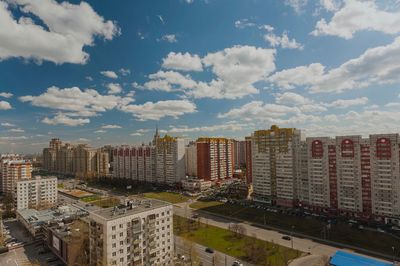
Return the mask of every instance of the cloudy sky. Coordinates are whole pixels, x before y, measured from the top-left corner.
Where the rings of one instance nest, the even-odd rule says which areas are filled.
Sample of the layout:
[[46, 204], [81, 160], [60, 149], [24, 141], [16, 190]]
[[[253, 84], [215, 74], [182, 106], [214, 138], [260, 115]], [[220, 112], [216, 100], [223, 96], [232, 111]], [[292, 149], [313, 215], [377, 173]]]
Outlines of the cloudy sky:
[[0, 152], [35, 152], [43, 148], [52, 136], [71, 142], [88, 142], [95, 147], [105, 144], [139, 143], [150, 140], [157, 124], [162, 133], [193, 138], [200, 136], [222, 136], [242, 138], [256, 129], [269, 128], [272, 124], [303, 129], [307, 136], [400, 132], [400, 0], [314, 0], [134, 0], [102, 1], [0, 0]]

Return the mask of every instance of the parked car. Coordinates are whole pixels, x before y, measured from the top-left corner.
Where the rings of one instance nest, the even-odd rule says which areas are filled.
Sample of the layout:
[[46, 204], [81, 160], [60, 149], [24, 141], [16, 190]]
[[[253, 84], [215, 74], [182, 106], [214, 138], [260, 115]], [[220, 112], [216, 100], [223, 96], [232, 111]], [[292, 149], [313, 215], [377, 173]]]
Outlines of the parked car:
[[210, 253], [214, 253], [214, 250], [211, 248], [207, 247], [205, 250], [205, 252]]
[[281, 237], [283, 238], [282, 239], [290, 241], [288, 240], [291, 240], [291, 237], [286, 235]]
[[242, 263], [238, 261], [234, 261], [232, 265], [233, 266], [243, 266], [243, 263]]

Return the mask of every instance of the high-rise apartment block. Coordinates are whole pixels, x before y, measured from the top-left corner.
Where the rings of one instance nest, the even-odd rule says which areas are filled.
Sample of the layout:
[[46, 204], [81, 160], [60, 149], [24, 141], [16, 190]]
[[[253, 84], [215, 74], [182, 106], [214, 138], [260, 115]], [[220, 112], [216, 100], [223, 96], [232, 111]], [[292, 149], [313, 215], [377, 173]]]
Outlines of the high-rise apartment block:
[[245, 151], [246, 151], [245, 155], [246, 173], [246, 178], [247, 184], [249, 184], [253, 182], [252, 173], [252, 146], [251, 137], [246, 137], [245, 140]]
[[234, 166], [234, 148], [233, 141], [229, 139], [223, 138], [200, 138], [196, 141], [197, 145], [197, 175], [199, 179], [210, 180], [215, 181], [221, 179], [233, 178]]
[[236, 140], [232, 140], [233, 142], [234, 163], [234, 165], [235, 169], [239, 169], [243, 167], [246, 163], [246, 141], [242, 140], [243, 141]]
[[123, 179], [127, 181], [155, 183], [162, 184], [175, 185], [185, 178], [185, 147], [184, 140], [179, 138], [175, 138], [167, 135], [161, 138], [157, 133], [151, 145], [131, 146], [123, 146], [114, 148], [113, 153], [113, 173], [112, 177], [115, 179]]
[[86, 178], [103, 177], [109, 175], [109, 156], [108, 152], [101, 149], [94, 149], [85, 144], [72, 145], [68, 143], [64, 144], [58, 139], [52, 139], [48, 148], [43, 149], [43, 168], [53, 173], [58, 173], [68, 175], [74, 175], [79, 178]]
[[253, 194], [255, 200], [262, 201], [289, 207], [294, 206], [297, 200], [297, 184], [300, 173], [300, 142], [301, 138], [300, 131], [293, 128], [280, 128], [276, 126], [272, 126], [270, 130], [261, 130], [253, 132], [251, 143], [252, 158]]
[[339, 136], [335, 138], [323, 137], [308, 137], [305, 142], [300, 140], [300, 131], [293, 129], [282, 129], [274, 126], [269, 130], [256, 131], [252, 136], [252, 168], [254, 192], [254, 199], [284, 206], [301, 206], [317, 212], [334, 213], [368, 219], [400, 221], [400, 139], [399, 134], [382, 134], [370, 135], [367, 139], [360, 136]]
[[37, 176], [32, 179], [22, 180], [16, 182], [16, 184], [13, 195], [14, 195], [14, 202], [17, 210], [26, 209], [45, 209], [53, 207], [57, 202], [57, 177], [43, 177]]
[[127, 202], [125, 206], [98, 210], [89, 213], [90, 225], [89, 233], [90, 243], [90, 261], [89, 265], [139, 265], [172, 265], [174, 256], [173, 231], [173, 219], [172, 206], [168, 203], [156, 200], [137, 200]]
[[186, 167], [186, 175], [190, 177], [197, 177], [197, 146], [195, 142], [191, 142], [185, 149], [185, 153]]
[[31, 179], [32, 174], [32, 165], [30, 161], [22, 160], [14, 160], [5, 158], [1, 160], [1, 192], [6, 193], [13, 193], [15, 187], [17, 182], [21, 180]]

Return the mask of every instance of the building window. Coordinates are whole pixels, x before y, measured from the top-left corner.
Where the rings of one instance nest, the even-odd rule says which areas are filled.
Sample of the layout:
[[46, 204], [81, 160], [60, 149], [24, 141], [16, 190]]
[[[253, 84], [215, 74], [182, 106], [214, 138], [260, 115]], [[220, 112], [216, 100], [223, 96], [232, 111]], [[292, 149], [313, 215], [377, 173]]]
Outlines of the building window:
[[342, 157], [353, 158], [354, 156], [354, 144], [352, 140], [348, 139], [344, 139], [341, 143], [341, 153]]
[[323, 145], [321, 141], [319, 140], [314, 140], [311, 145], [312, 157], [315, 158], [322, 158], [323, 156]]
[[112, 230], [115, 231], [116, 230], [116, 226], [112, 226]]
[[390, 159], [391, 157], [391, 143], [390, 139], [386, 138], [379, 138], [376, 143], [376, 155], [378, 159]]

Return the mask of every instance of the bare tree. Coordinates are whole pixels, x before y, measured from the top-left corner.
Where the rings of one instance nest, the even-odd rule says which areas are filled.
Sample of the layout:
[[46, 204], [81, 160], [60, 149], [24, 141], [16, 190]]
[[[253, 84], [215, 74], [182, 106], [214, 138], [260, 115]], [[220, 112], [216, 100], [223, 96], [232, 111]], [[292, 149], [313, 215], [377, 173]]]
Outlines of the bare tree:
[[235, 237], [238, 238], [243, 237], [246, 231], [245, 227], [243, 225], [236, 223], [230, 223], [228, 229], [233, 232]]

